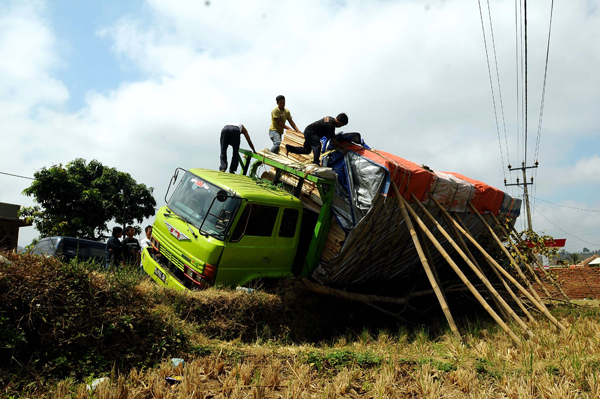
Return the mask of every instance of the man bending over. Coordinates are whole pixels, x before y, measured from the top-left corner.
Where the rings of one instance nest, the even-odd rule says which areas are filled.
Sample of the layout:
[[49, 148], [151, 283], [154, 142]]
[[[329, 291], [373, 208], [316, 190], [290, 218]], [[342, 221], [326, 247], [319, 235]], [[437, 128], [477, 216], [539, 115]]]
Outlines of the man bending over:
[[335, 128], [345, 126], [348, 122], [348, 118], [345, 113], [341, 113], [335, 118], [328, 116], [323, 118], [307, 126], [304, 131], [305, 141], [303, 147], [298, 147], [289, 145], [285, 145], [288, 152], [300, 154], [309, 154], [313, 151], [313, 163], [320, 166], [321, 143], [320, 140], [323, 136], [329, 138], [334, 145], [342, 150], [344, 154], [348, 151], [341, 146], [339, 142], [335, 138]]

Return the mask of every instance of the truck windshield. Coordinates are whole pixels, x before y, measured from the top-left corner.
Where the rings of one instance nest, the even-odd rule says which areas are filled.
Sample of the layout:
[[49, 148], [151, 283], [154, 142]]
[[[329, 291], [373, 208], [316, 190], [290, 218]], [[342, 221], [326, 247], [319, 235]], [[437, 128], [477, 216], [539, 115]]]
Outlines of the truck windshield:
[[222, 202], [216, 199], [217, 192], [222, 189], [189, 172], [187, 172], [167, 205], [171, 210], [198, 229], [202, 226], [202, 233], [208, 234], [220, 239], [224, 239], [227, 234], [239, 205], [241, 199], [228, 197]]

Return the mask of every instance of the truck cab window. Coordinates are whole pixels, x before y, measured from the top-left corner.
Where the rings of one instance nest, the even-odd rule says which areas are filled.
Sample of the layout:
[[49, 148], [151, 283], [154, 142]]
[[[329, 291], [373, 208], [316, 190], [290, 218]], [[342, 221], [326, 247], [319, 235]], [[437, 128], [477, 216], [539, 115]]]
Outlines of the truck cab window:
[[296, 230], [297, 220], [298, 222], [299, 211], [296, 209], [292, 209], [288, 208], [284, 209], [281, 224], [279, 231], [279, 237], [294, 237]]
[[237, 224], [231, 237], [231, 242], [238, 242], [244, 235], [251, 236], [271, 237], [274, 226], [276, 221], [279, 208], [270, 206], [248, 204], [245, 208]]

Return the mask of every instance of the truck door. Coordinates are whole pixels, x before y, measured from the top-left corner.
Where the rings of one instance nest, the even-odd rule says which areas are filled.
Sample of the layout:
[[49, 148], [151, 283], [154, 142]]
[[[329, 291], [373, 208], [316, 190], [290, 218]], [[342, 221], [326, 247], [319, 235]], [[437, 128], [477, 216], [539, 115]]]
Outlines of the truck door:
[[270, 273], [280, 276], [291, 274], [296, 252], [300, 229], [299, 220], [300, 213], [299, 209], [289, 208], [283, 208], [282, 211], [281, 221], [275, 235], [275, 245], [273, 258], [275, 261], [270, 263]]
[[242, 283], [249, 278], [254, 278], [268, 272], [272, 261], [275, 243], [275, 226], [280, 207], [258, 204], [247, 203], [224, 249], [219, 263], [217, 275], [217, 282], [236, 285]]

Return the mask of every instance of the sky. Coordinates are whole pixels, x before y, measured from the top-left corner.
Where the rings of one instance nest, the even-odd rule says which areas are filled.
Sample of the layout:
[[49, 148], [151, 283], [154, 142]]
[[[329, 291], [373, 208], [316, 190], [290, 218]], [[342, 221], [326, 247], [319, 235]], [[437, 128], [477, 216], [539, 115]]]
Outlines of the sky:
[[[134, 0], [126, 2], [86, 1], [0, 0], [0, 172], [30, 177], [39, 169], [69, 162], [77, 158], [94, 159], [128, 173], [140, 183], [153, 187], [159, 207], [175, 167], [218, 169], [219, 137], [222, 126], [235, 120], [245, 124], [257, 149], [272, 146], [267, 133], [276, 95], [284, 94], [293, 118], [300, 129], [325, 116], [346, 112], [350, 120], [344, 131], [360, 132], [367, 144], [436, 170], [457, 172], [521, 197], [522, 189], [504, 186], [504, 178], [513, 183], [520, 174], [506, 169], [539, 161], [539, 169], [528, 171], [527, 178], [535, 177], [530, 189], [534, 230], [567, 240], [566, 251], [600, 250], [600, 41], [600, 6], [593, 0], [555, 1], [552, 20], [542, 123], [540, 119], [549, 27], [551, 1], [531, 0], [527, 2], [527, 144], [525, 148], [522, 72], [514, 0], [475, 1], [245, 0]], [[0, 202], [31, 206], [34, 199], [20, 194], [32, 181], [0, 173]], [[39, 235], [32, 226], [20, 229], [19, 245], [23, 246]], [[516, 224], [519, 230], [525, 227], [523, 215]]]

